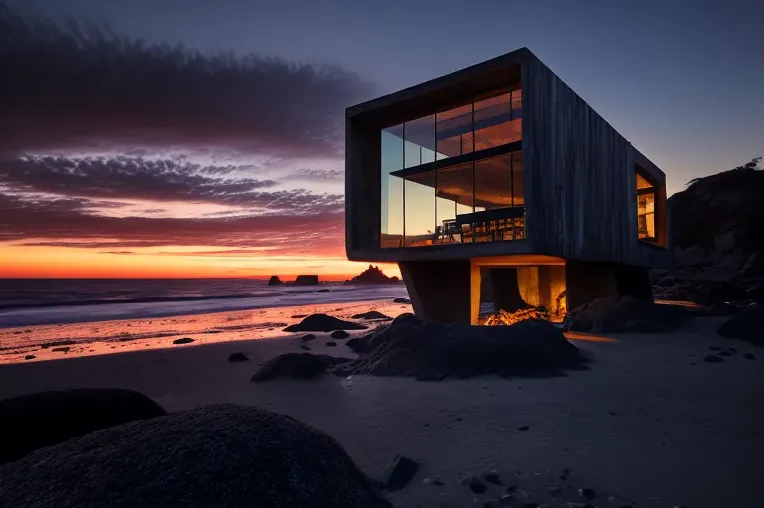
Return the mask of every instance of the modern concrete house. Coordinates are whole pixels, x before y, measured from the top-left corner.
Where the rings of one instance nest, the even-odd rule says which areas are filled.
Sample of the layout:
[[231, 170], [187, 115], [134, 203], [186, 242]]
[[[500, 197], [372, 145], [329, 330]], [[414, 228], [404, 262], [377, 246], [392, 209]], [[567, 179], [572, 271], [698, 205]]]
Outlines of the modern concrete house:
[[482, 274], [490, 273], [494, 304], [509, 311], [527, 305], [573, 308], [602, 295], [629, 295], [652, 300], [648, 269], [670, 264], [665, 174], [625, 139], [529, 50], [524, 48], [456, 72], [346, 109], [346, 247], [349, 260], [398, 263], [417, 315], [434, 320], [478, 323]]

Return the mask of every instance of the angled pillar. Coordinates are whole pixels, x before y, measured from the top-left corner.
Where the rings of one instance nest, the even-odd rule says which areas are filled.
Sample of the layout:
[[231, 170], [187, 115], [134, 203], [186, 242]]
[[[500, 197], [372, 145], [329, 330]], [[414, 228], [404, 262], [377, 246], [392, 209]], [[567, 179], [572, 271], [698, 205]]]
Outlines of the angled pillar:
[[490, 274], [493, 303], [496, 310], [502, 309], [510, 312], [527, 306], [520, 293], [518, 282], [518, 268], [488, 268]]
[[597, 298], [608, 296], [618, 296], [617, 286], [614, 265], [607, 263], [568, 261], [565, 268], [566, 280], [566, 289], [567, 307], [572, 310]]
[[[399, 262], [399, 268], [411, 299], [414, 312], [419, 318], [436, 321], [470, 323], [473, 309], [471, 308], [472, 280], [470, 260], [460, 260], [458, 261], [413, 261]], [[478, 282], [478, 304], [479, 308], [479, 280]], [[480, 273], [477, 268], [478, 280]]]

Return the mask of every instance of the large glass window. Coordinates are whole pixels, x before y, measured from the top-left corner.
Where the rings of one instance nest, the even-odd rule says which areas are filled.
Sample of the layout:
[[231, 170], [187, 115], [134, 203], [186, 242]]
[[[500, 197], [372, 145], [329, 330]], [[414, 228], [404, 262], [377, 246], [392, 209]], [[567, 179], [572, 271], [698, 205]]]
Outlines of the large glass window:
[[403, 180], [390, 174], [403, 168], [404, 157], [403, 124], [382, 130], [381, 136], [381, 223], [380, 246], [385, 248], [390, 247], [403, 247]]
[[656, 185], [641, 174], [638, 168], [636, 174], [637, 202], [638, 234], [638, 238], [645, 241], [653, 242], [657, 242], [655, 213], [656, 193]]
[[[524, 206], [522, 152], [505, 146], [522, 139], [522, 90], [507, 90], [483, 96], [473, 102], [440, 111], [382, 130], [382, 192], [380, 247], [412, 247], [443, 244], [524, 239]], [[483, 151], [503, 146], [507, 148], [489, 153]]]
[[506, 93], [474, 103], [474, 142], [476, 151], [491, 148], [520, 140], [522, 135], [521, 118], [513, 118], [512, 93]]
[[472, 104], [469, 104], [438, 113], [436, 122], [437, 142], [437, 159], [441, 160], [445, 158], [462, 155], [473, 151], [473, 128], [472, 117], [473, 113]]
[[405, 247], [411, 247], [433, 245], [435, 238], [435, 172], [430, 172], [416, 174], [406, 178], [404, 192]]
[[412, 121], [405, 123], [404, 127], [405, 145], [405, 167], [408, 168], [436, 161], [435, 152], [436, 147], [435, 130], [435, 115], [429, 115]]
[[473, 162], [438, 169], [437, 174], [436, 213], [437, 217], [436, 228], [436, 243], [462, 243], [464, 233], [461, 225], [458, 221], [464, 216], [473, 212]]

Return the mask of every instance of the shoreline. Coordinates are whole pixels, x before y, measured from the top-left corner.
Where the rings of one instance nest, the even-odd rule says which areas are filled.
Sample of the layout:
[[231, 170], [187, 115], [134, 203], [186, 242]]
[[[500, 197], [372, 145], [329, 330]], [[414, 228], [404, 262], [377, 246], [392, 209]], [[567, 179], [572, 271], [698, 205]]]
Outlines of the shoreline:
[[71, 324], [119, 320], [162, 318], [224, 312], [276, 308], [315, 304], [347, 303], [404, 297], [408, 295], [404, 284], [367, 285], [362, 284], [352, 285], [327, 283], [326, 286], [334, 286], [334, 289], [322, 288], [266, 293], [255, 296], [196, 297], [192, 299], [165, 299], [161, 301], [139, 301], [100, 303], [74, 303], [62, 305], [40, 305], [0, 309], [0, 331], [12, 328], [48, 325]]
[[[393, 318], [402, 313], [411, 311], [411, 305], [394, 303], [391, 298], [345, 302], [335, 302], [225, 311], [155, 317], [9, 327], [0, 329], [0, 364], [17, 363], [27, 363], [85, 356], [93, 356], [142, 350], [185, 347], [239, 341], [297, 337], [305, 334], [284, 332], [282, 328], [300, 321], [304, 316], [317, 313], [326, 313], [342, 319], [351, 320], [353, 315], [375, 310]], [[365, 333], [381, 323], [372, 321], [355, 320], [369, 326], [369, 329], [350, 333]], [[173, 344], [173, 340], [186, 337], [193, 338], [193, 342], [183, 346]], [[24, 359], [33, 354], [31, 359]]]

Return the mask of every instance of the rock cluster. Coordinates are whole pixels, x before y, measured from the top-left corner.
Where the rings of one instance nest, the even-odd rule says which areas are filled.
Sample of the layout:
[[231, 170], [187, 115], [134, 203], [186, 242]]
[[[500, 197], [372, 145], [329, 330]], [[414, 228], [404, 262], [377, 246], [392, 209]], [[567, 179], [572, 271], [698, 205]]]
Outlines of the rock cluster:
[[72, 508], [90, 506], [117, 508], [131, 508], [139, 506], [183, 506], [189, 508], [227, 508], [256, 506], [264, 508], [387, 508], [391, 506], [333, 438], [289, 417], [253, 407], [218, 405], [126, 424], [96, 432], [33, 453], [22, 459], [0, 467], [0, 506]]
[[349, 284], [383, 284], [398, 283], [400, 282], [399, 278], [395, 276], [389, 277], [386, 275], [376, 266], [369, 265], [368, 269], [344, 283]]
[[442, 323], [419, 320], [413, 314], [404, 314], [394, 319], [390, 325], [382, 327], [350, 347], [367, 350], [357, 359], [334, 368], [335, 375], [368, 375], [413, 377], [419, 380], [441, 380], [447, 378], [467, 378], [486, 375], [497, 375], [507, 377], [528, 375], [532, 376], [561, 374], [563, 369], [581, 367], [584, 361], [578, 349], [565, 338], [561, 331], [548, 322], [527, 320], [511, 326], [479, 327], [464, 324]]
[[280, 279], [279, 277], [274, 275], [275, 276], [271, 276], [268, 282], [268, 286], [273, 286], [282, 285], [283, 283]]
[[672, 331], [679, 327], [687, 315], [687, 311], [680, 307], [647, 303], [631, 297], [602, 297], [569, 311], [563, 323], [566, 330], [581, 332], [602, 333], [616, 333], [620, 332], [645, 333]]

